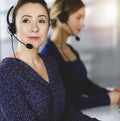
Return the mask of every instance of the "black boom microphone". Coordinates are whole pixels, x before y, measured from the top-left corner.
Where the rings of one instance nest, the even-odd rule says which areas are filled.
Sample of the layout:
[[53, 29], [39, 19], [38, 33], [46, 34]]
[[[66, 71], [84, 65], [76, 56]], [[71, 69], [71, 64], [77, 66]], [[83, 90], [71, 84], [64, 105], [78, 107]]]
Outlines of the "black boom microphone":
[[22, 44], [26, 46], [26, 48], [31, 49], [33, 48], [33, 45], [29, 43], [26, 44], [21, 41], [14, 35], [11, 36], [14, 36], [16, 40], [17, 40]]
[[29, 43], [26, 44], [24, 43], [20, 40], [14, 35], [16, 32], [15, 23], [10, 23], [9, 21], [9, 17], [11, 10], [15, 7], [13, 5], [8, 11], [7, 16], [6, 20], [7, 18], [7, 23], [9, 32], [8, 33], [12, 36], [10, 37], [14, 36], [17, 41], [18, 41], [22, 44], [26, 46], [26, 48], [31, 49], [33, 48], [33, 45]]
[[78, 42], [80, 39], [80, 37], [76, 36], [75, 35], [75, 38]]

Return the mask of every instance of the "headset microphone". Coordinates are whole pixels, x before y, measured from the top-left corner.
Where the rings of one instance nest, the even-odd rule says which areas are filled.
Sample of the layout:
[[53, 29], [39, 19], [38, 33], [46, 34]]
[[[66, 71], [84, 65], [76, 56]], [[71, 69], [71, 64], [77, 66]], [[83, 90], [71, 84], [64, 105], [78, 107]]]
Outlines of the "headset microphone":
[[76, 36], [75, 35], [75, 39], [78, 41], [80, 41], [80, 37]]
[[24, 43], [20, 40], [14, 35], [13, 34], [10, 36], [14, 36], [16, 40], [17, 40], [22, 44], [26, 46], [26, 48], [31, 49], [33, 48], [33, 45], [29, 43], [26, 44]]
[[31, 49], [33, 48], [33, 45], [28, 43], [26, 44], [26, 48]]
[[29, 43], [26, 44], [24, 43], [15, 36], [16, 31], [15, 24], [16, 23], [10, 23], [9, 20], [9, 16], [11, 11], [14, 7], [13, 5], [9, 10], [7, 14], [7, 20], [8, 28], [9, 32], [8, 32], [10, 35], [15, 37], [16, 39], [17, 40], [22, 44], [26, 46], [26, 48], [31, 49], [33, 48], [33, 45]]

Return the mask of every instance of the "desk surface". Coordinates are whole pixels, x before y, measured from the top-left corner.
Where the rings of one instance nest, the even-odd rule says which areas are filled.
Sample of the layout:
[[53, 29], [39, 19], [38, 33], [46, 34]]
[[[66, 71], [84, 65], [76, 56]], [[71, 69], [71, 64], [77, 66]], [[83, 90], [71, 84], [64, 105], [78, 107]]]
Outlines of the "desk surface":
[[109, 106], [106, 106], [93, 108], [82, 110], [83, 113], [86, 114], [91, 117], [95, 117], [99, 120], [104, 121], [120, 121], [120, 115], [119, 106], [117, 105], [113, 105]]

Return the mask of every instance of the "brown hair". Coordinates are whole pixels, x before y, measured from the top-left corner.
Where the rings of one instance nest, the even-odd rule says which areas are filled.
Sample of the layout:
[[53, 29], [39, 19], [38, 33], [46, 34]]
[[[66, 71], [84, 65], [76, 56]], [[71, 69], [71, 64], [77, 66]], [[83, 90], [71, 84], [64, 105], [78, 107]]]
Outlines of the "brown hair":
[[56, 22], [59, 15], [63, 12], [67, 13], [67, 17], [68, 17], [73, 13], [77, 11], [79, 9], [86, 6], [85, 5], [81, 0], [56, 0], [51, 8], [50, 15], [51, 20], [51, 24], [53, 28], [56, 26]]

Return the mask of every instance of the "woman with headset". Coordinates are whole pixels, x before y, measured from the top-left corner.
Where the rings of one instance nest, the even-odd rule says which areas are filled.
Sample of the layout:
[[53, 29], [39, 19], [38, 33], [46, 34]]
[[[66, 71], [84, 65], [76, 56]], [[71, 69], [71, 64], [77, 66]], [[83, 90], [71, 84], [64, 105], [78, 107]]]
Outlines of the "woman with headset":
[[80, 0], [56, 0], [51, 8], [50, 16], [51, 20], [51, 24], [53, 29], [53, 32], [51, 36], [48, 40], [45, 46], [41, 52], [43, 54], [47, 53], [48, 54], [52, 56], [58, 65], [63, 81], [64, 86], [66, 90], [67, 96], [68, 96], [71, 103], [75, 105], [77, 109], [83, 109], [88, 108], [113, 104], [120, 104], [120, 89], [116, 89], [112, 91], [110, 91], [97, 85], [90, 80], [87, 76], [87, 70], [78, 53], [71, 45], [67, 44], [67, 41], [68, 37], [72, 35], [75, 36], [76, 40], [79, 40], [79, 37], [77, 35], [82, 28], [84, 27], [85, 7], [84, 3]]
[[[65, 102], [67, 102], [64, 89], [61, 78], [58, 72], [57, 66], [51, 57], [44, 55], [37, 54], [40, 46], [45, 42], [48, 31], [49, 25], [49, 13], [46, 2], [43, 0], [18, 0], [16, 7], [11, 7], [8, 12], [7, 17], [8, 29], [11, 36], [16, 38], [19, 41], [18, 46], [14, 54], [9, 57], [3, 59], [0, 64], [0, 121], [97, 121], [97, 119], [93, 119], [89, 117], [74, 109], [75, 108], [70, 106]], [[12, 19], [12, 23], [9, 22], [9, 15], [12, 9], [13, 9]]]

